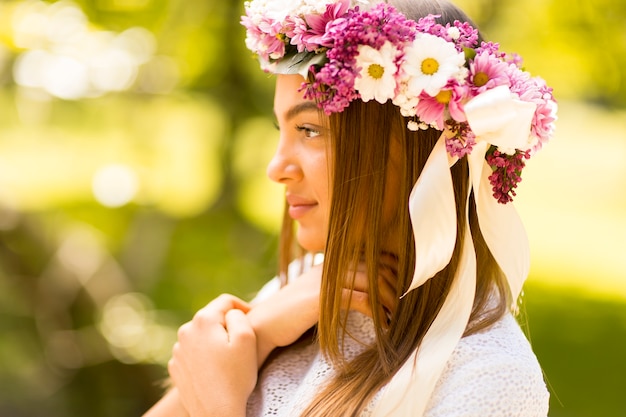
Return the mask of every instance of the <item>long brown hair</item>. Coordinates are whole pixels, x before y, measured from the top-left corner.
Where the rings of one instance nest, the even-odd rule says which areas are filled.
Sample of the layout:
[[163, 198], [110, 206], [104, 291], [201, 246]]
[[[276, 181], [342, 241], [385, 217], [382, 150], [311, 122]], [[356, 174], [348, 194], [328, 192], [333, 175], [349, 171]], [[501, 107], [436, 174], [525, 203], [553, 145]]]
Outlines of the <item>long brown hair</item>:
[[[357, 100], [341, 113], [330, 115], [332, 183], [332, 200], [322, 279], [318, 336], [321, 349], [337, 368], [337, 373], [304, 412], [302, 416], [358, 416], [374, 395], [395, 373], [418, 346], [440, 310], [452, 284], [459, 263], [460, 249], [465, 238], [465, 207], [469, 184], [468, 169], [465, 159], [461, 159], [451, 168], [457, 211], [457, 233], [455, 249], [450, 263], [433, 278], [420, 287], [401, 297], [409, 287], [415, 264], [414, 239], [408, 211], [409, 195], [441, 133], [435, 129], [413, 132], [406, 128], [407, 121], [392, 103], [364, 102]], [[381, 303], [377, 290], [369, 293], [376, 333], [375, 343], [350, 362], [345, 361], [341, 351], [342, 340], [346, 335], [346, 315], [342, 314], [341, 293], [345, 280], [361, 261], [365, 263], [370, 289], [376, 288], [378, 271], [384, 249], [381, 244], [390, 240], [390, 230], [393, 234], [397, 270], [396, 296], [399, 300], [388, 327], [380, 308]], [[477, 284], [474, 306], [465, 335], [474, 333], [492, 324], [505, 314], [510, 298], [508, 287], [501, 271], [488, 249], [478, 227], [472, 196], [469, 203], [470, 223], [477, 260]], [[415, 20], [430, 13], [442, 15], [439, 22], [470, 21], [459, 9], [444, 1], [403, 0], [392, 3], [408, 17]], [[385, 190], [391, 169], [395, 170], [400, 182], [394, 212], [391, 221], [383, 216]], [[293, 258], [293, 224], [287, 220], [283, 226], [281, 252], [281, 271], [286, 272], [287, 262]], [[390, 150], [393, 140], [401, 152], [400, 162], [390, 168]], [[494, 294], [499, 302], [493, 303]]]

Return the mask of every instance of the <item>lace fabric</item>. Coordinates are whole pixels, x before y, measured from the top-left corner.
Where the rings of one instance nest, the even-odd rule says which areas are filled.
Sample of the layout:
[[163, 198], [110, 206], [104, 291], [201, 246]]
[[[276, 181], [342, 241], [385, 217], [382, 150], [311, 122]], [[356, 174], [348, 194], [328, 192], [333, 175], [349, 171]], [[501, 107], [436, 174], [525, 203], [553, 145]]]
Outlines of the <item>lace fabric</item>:
[[[546, 417], [548, 413], [549, 397], [539, 363], [529, 343], [512, 314], [507, 314], [493, 325], [486, 329], [461, 339], [447, 362], [429, 401], [424, 417]], [[324, 356], [315, 342], [310, 337], [281, 350], [279, 354], [270, 356], [261, 371], [257, 384], [247, 404], [247, 417], [298, 417], [334, 374], [333, 367]], [[350, 311], [347, 320], [347, 330], [349, 335], [345, 338], [343, 347], [347, 361], [355, 357], [374, 341], [375, 331], [372, 319], [358, 312]], [[252, 302], [259, 302], [280, 289], [279, 280], [275, 278], [266, 284]], [[359, 417], [370, 417], [378, 400], [382, 397], [383, 387], [375, 396]], [[302, 271], [295, 263], [290, 266], [290, 276], [298, 276]], [[308, 264], [321, 262], [322, 258], [304, 260]]]
[[[334, 372], [332, 365], [321, 353], [318, 345], [309, 339], [301, 341], [285, 349], [278, 355], [270, 357], [262, 369], [257, 385], [248, 402], [247, 416], [298, 416], [332, 376]], [[343, 351], [346, 359], [350, 360], [355, 357], [374, 341], [374, 331], [373, 322], [368, 317], [357, 312], [349, 312], [346, 327], [352, 337], [346, 336], [343, 347]]]
[[[547, 416], [549, 395], [544, 382], [542, 372], [529, 344], [512, 315], [507, 315], [488, 329], [462, 339], [449, 360], [430, 400], [425, 417], [475, 416], [486, 417], [494, 416], [543, 417]], [[248, 417], [285, 416], [298, 416], [333, 375], [333, 368], [320, 352], [319, 347], [309, 340], [301, 342], [283, 350], [280, 354], [270, 359], [261, 372], [257, 386], [249, 399], [247, 413]], [[347, 323], [349, 332], [358, 340], [347, 337], [344, 346], [347, 360], [362, 352], [366, 344], [373, 341], [374, 334], [373, 323], [369, 318], [357, 312], [350, 312]], [[380, 391], [360, 416], [367, 417], [371, 414], [376, 401], [380, 398]]]

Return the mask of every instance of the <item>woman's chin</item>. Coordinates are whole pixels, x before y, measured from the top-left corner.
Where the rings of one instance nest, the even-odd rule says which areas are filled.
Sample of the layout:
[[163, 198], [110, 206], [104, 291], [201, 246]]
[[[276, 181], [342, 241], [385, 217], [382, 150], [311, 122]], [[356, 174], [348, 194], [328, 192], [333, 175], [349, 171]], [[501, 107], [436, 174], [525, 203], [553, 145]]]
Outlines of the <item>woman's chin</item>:
[[318, 233], [314, 234], [310, 234], [299, 230], [297, 234], [297, 240], [300, 246], [309, 252], [315, 253], [319, 252], [323, 252], [325, 247], [325, 238]]

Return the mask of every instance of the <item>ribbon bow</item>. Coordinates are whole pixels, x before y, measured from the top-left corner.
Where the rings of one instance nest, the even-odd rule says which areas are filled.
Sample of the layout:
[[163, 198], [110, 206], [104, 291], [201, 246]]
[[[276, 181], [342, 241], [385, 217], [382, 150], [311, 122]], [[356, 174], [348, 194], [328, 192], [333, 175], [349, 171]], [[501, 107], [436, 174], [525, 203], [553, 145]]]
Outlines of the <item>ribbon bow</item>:
[[[529, 250], [528, 241], [522, 222], [511, 204], [499, 204], [493, 196], [489, 179], [491, 169], [484, 159], [490, 145], [495, 145], [504, 151], [528, 148], [531, 122], [537, 105], [519, 100], [506, 86], [499, 86], [476, 96], [465, 105], [465, 113], [470, 127], [476, 136], [476, 144], [468, 156], [469, 174], [475, 200], [480, 230], [493, 256], [507, 278], [513, 299], [514, 307], [529, 269]], [[407, 417], [422, 416], [441, 373], [452, 352], [465, 331], [474, 302], [476, 281], [476, 257], [470, 232], [468, 212], [466, 207], [464, 245], [462, 249], [459, 268], [449, 293], [440, 311], [420, 345], [388, 384], [374, 411], [374, 417], [390, 416]], [[450, 263], [456, 240], [456, 208], [450, 168], [458, 160], [448, 156], [443, 133], [432, 151], [421, 174], [413, 188], [409, 200], [409, 208], [415, 241], [416, 263], [413, 279], [408, 291], [419, 287]], [[469, 201], [469, 191], [465, 200]]]

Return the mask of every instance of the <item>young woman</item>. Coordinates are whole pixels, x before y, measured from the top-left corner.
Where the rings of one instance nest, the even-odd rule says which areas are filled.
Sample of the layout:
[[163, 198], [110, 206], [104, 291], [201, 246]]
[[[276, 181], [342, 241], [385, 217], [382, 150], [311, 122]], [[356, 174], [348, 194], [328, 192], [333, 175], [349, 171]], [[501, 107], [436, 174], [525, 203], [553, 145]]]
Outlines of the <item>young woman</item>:
[[466, 15], [446, 1], [403, 0], [387, 3], [341, 0], [307, 1], [254, 0], [246, 4], [247, 46], [258, 54], [263, 68], [277, 74], [274, 108], [280, 132], [278, 148], [268, 168], [269, 178], [285, 186], [287, 207], [282, 234], [280, 282], [272, 280], [250, 304], [226, 295], [214, 300], [181, 329], [169, 368], [175, 387], [145, 416], [174, 415], [211, 416], [547, 416], [548, 395], [536, 357], [512, 315], [528, 268], [528, 248], [523, 228], [510, 202], [526, 158], [539, 149], [552, 133], [556, 104], [547, 85], [520, 69], [520, 57], [500, 52], [497, 44], [482, 42]]

